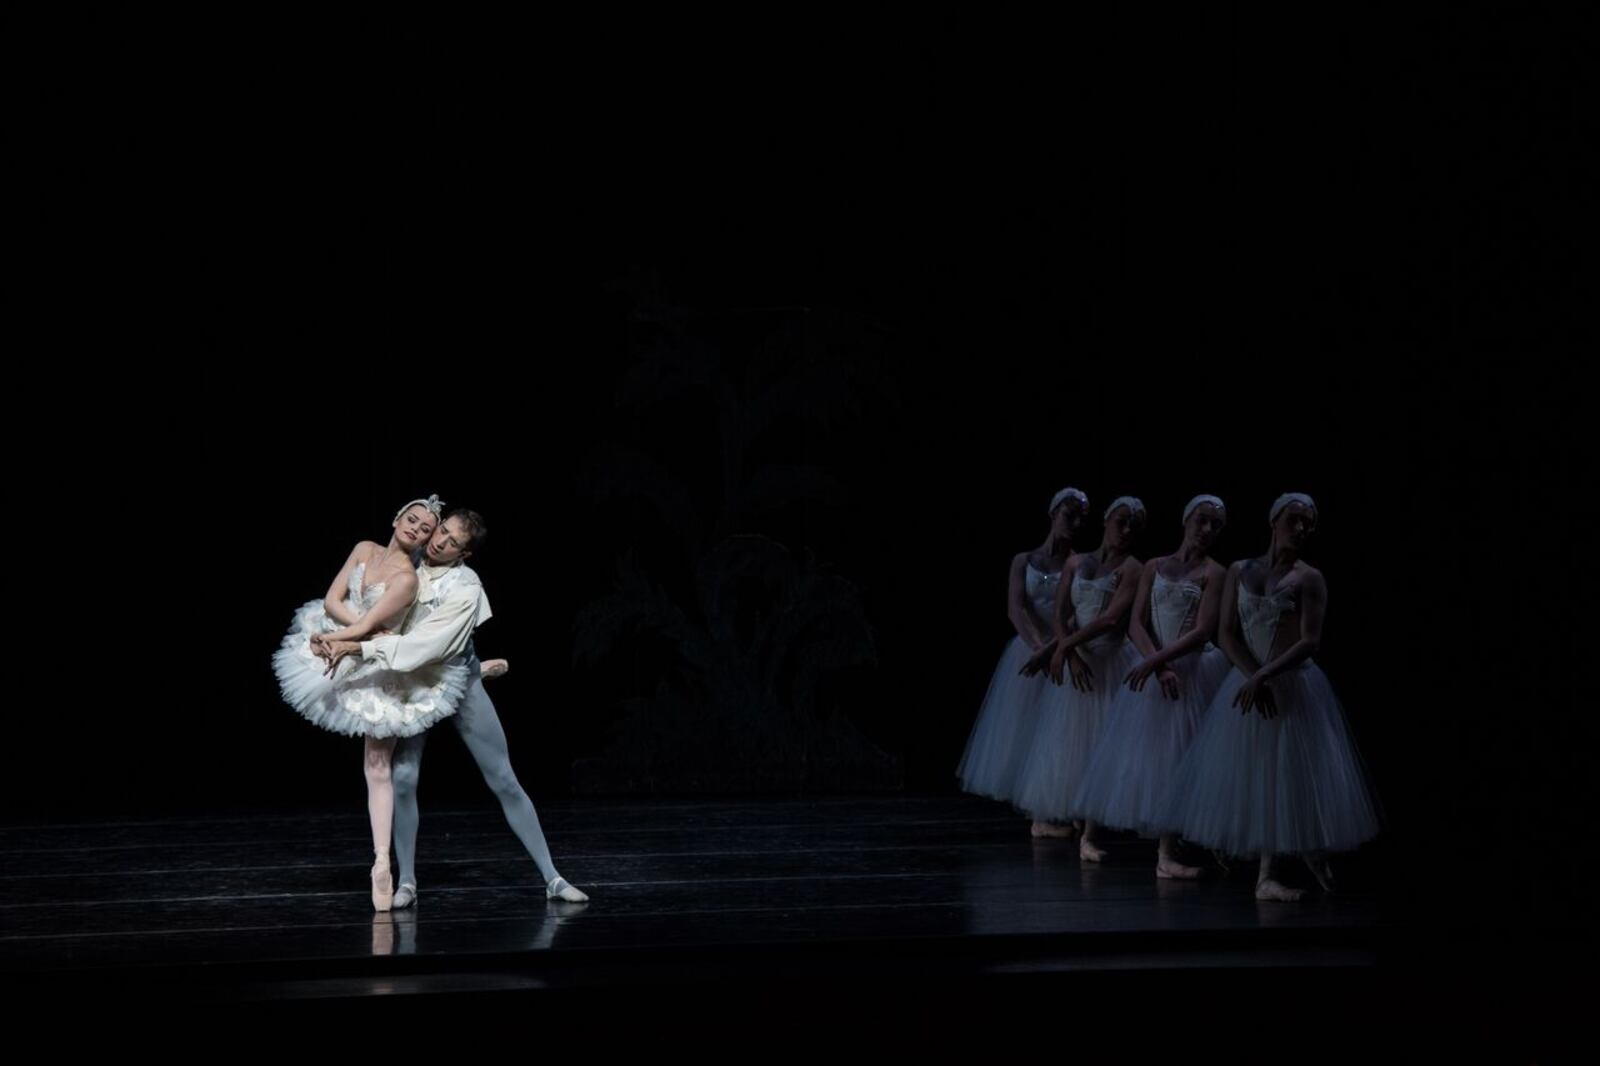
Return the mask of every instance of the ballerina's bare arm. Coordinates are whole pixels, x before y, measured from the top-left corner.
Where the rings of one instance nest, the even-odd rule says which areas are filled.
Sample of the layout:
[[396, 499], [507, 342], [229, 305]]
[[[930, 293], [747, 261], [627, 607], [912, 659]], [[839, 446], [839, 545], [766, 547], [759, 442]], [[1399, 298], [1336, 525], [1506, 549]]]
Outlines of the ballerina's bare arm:
[[349, 578], [359, 564], [369, 559], [380, 546], [370, 541], [361, 541], [353, 548], [346, 562], [332, 582], [324, 599], [324, 609], [328, 616], [344, 626], [353, 625], [359, 617], [356, 611], [345, 602], [348, 591]]
[[1050, 618], [1050, 634], [1045, 636], [1041, 630], [1038, 644], [1030, 643], [1035, 652], [1018, 671], [1025, 676], [1034, 676], [1054, 661], [1054, 654], [1060, 643], [1075, 625], [1075, 616], [1070, 608], [1070, 597], [1068, 590], [1080, 556], [1071, 554], [1064, 563], [1052, 604]]
[[1327, 594], [1325, 581], [1322, 574], [1314, 568], [1306, 567], [1299, 589], [1301, 632], [1299, 639], [1280, 654], [1260, 667], [1258, 674], [1263, 679], [1274, 677], [1314, 655], [1319, 648], [1325, 614]]
[[1222, 587], [1225, 583], [1225, 573], [1220, 564], [1210, 560], [1205, 567], [1205, 581], [1201, 599], [1193, 626], [1169, 645], [1163, 648], [1147, 663], [1157, 668], [1200, 648], [1215, 637], [1222, 598]]
[[399, 621], [415, 600], [418, 580], [414, 571], [403, 571], [389, 580], [382, 596], [365, 615], [344, 629], [324, 635], [324, 641], [361, 641], [390, 623]]
[[1141, 567], [1136, 559], [1129, 557], [1118, 568], [1122, 575], [1111, 599], [1093, 620], [1076, 629], [1073, 633], [1062, 640], [1061, 647], [1070, 649], [1120, 627], [1126, 619], [1136, 600], [1139, 583], [1135, 578]]
[[1048, 670], [1051, 680], [1059, 685], [1067, 683], [1069, 675], [1073, 688], [1086, 692], [1092, 689], [1092, 670], [1073, 646], [1073, 637], [1079, 632], [1076, 611], [1071, 599], [1070, 589], [1085, 556], [1079, 552], [1070, 556], [1059, 586], [1053, 615], [1056, 626], [1056, 634], [1051, 646], [1043, 650], [1050, 653]]
[[1053, 601], [1051, 615], [1051, 626], [1052, 632], [1047, 644], [1058, 645], [1076, 629], [1077, 622], [1070, 595], [1070, 586], [1082, 560], [1082, 554], [1071, 554], [1064, 563]]
[[1019, 636], [1032, 648], [1036, 650], [1042, 646], [1047, 639], [1028, 606], [1026, 592], [1026, 575], [1027, 557], [1024, 552], [1013, 559], [1008, 581], [1007, 608], [1008, 618]]
[[1146, 627], [1145, 620], [1148, 616], [1150, 596], [1157, 565], [1161, 562], [1160, 558], [1151, 560], [1145, 564], [1138, 583], [1138, 587], [1129, 621], [1128, 636], [1140, 653], [1147, 659], [1157, 654], [1158, 646]]
[[1238, 584], [1245, 561], [1237, 561], [1229, 567], [1223, 586], [1218, 625], [1217, 642], [1231, 663], [1247, 677], [1253, 675], [1260, 666], [1241, 638], [1237, 608]]

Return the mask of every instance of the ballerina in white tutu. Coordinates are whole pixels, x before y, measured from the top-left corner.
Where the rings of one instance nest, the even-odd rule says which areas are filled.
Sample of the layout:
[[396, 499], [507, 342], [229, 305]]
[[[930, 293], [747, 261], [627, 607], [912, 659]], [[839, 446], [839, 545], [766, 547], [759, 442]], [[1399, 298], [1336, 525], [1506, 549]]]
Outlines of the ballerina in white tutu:
[[[1112, 703], [1102, 733], [1073, 803], [1082, 816], [1108, 826], [1159, 835], [1156, 873], [1159, 878], [1194, 878], [1201, 872], [1176, 858], [1177, 834], [1163, 831], [1164, 804], [1172, 778], [1228, 665], [1225, 656], [1209, 643], [1216, 630], [1225, 571], [1209, 554], [1212, 543], [1227, 523], [1224, 503], [1216, 496], [1200, 495], [1190, 500], [1183, 512], [1184, 539], [1176, 552], [1144, 564], [1129, 626], [1129, 637], [1141, 654]], [[1105, 851], [1088, 843], [1079, 845], [1083, 861], [1102, 862]]]
[[375, 861], [371, 873], [373, 905], [378, 911], [388, 910], [391, 903], [390, 845], [394, 806], [392, 756], [397, 739], [416, 735], [453, 713], [474, 678], [463, 664], [440, 664], [403, 672], [385, 668], [381, 663], [349, 659], [331, 667], [318, 656], [316, 646], [321, 641], [359, 641], [387, 631], [405, 633], [410, 623], [420, 583], [411, 555], [426, 545], [438, 522], [441, 505], [436, 496], [406, 504], [395, 517], [387, 546], [366, 540], [355, 546], [324, 598], [302, 605], [272, 661], [284, 700], [311, 722], [334, 733], [364, 737], [364, 761]]
[[[1050, 530], [1044, 542], [1036, 549], [1017, 554], [1011, 562], [1007, 598], [1007, 616], [1016, 634], [1009, 642], [994, 673], [956, 773], [964, 791], [1014, 803], [1020, 773], [1036, 730], [1041, 700], [1054, 690], [1042, 676], [1024, 677], [1018, 673], [1030, 655], [1049, 644], [1053, 630], [1051, 622], [1063, 565], [1070, 554], [1071, 539], [1088, 507], [1088, 496], [1070, 486], [1056, 493], [1049, 505]], [[1049, 835], [1057, 830], [1037, 819], [1032, 826], [1035, 835]]]
[[[1029, 677], [1046, 668], [1057, 687], [1070, 677], [1070, 685], [1056, 690], [1055, 699], [1046, 698], [1018, 791], [1018, 805], [1047, 823], [1064, 824], [1079, 814], [1072, 805], [1101, 732], [1108, 708], [1124, 677], [1141, 658], [1126, 636], [1128, 621], [1136, 596], [1143, 564], [1130, 554], [1135, 537], [1146, 521], [1146, 508], [1137, 497], [1121, 496], [1105, 510], [1102, 541], [1095, 551], [1071, 555], [1064, 568], [1054, 615], [1056, 639], [1034, 655], [1022, 669]], [[1084, 820], [1079, 851], [1095, 851], [1096, 821]]]
[[1279, 496], [1270, 509], [1271, 545], [1267, 555], [1234, 563], [1226, 575], [1219, 641], [1234, 667], [1218, 690], [1204, 724], [1174, 778], [1166, 821], [1190, 840], [1237, 856], [1260, 855], [1256, 895], [1261, 900], [1294, 901], [1304, 892], [1284, 886], [1272, 875], [1275, 855], [1300, 854], [1325, 890], [1333, 887], [1326, 852], [1350, 850], [1378, 834], [1380, 814], [1342, 708], [1322, 670], [1311, 659], [1320, 645], [1328, 591], [1322, 572], [1304, 562], [1300, 555], [1318, 520], [1315, 502], [1303, 492]]

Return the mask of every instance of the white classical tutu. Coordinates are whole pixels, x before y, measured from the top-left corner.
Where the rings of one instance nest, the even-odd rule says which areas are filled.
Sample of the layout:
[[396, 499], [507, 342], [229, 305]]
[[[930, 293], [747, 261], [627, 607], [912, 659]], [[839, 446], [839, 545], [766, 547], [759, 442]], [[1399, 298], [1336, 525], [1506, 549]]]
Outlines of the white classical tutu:
[[1034, 652], [1020, 637], [1015, 637], [1007, 646], [994, 673], [957, 771], [963, 791], [1008, 802], [1015, 802], [1020, 775], [1036, 733], [1041, 707], [1057, 693], [1046, 673], [1027, 678], [1018, 673]]
[[[311, 634], [331, 632], [342, 627], [326, 615], [322, 600], [313, 600], [297, 609], [290, 629], [272, 660], [284, 701], [319, 727], [339, 734], [378, 737], [406, 737], [416, 735], [454, 712], [473, 679], [466, 664], [428, 666], [405, 674], [382, 668], [377, 663], [348, 656], [331, 677], [324, 676], [326, 662], [310, 651]], [[362, 592], [360, 584], [365, 565], [360, 563], [350, 577], [350, 602], [362, 615], [379, 600], [385, 585], [377, 584]]]
[[1157, 676], [1152, 674], [1137, 693], [1118, 678], [1118, 689], [1107, 714], [1108, 719], [1073, 802], [1077, 814], [1107, 826], [1151, 834], [1166, 831], [1164, 804], [1172, 778], [1199, 728], [1212, 697], [1230, 665], [1221, 650], [1209, 645], [1170, 664], [1179, 679], [1179, 696], [1175, 701], [1164, 694]]
[[1233, 697], [1248, 679], [1238, 670], [1231, 670], [1215, 696], [1207, 717], [1174, 777], [1163, 822], [1193, 842], [1240, 856], [1350, 850], [1379, 833], [1379, 810], [1341, 706], [1323, 671], [1310, 661], [1267, 682], [1279, 711], [1273, 720], [1232, 706]]
[[[1035, 737], [1041, 706], [1056, 694], [1054, 684], [1043, 672], [1030, 678], [1018, 673], [1034, 652], [1019, 635], [1009, 642], [992, 677], [956, 773], [964, 791], [1008, 802], [1015, 802], [1020, 772]], [[1042, 627], [1051, 616], [1061, 575], [1039, 570], [1029, 563], [1025, 575], [1027, 600]]]
[[1109, 709], [1127, 672], [1139, 661], [1138, 650], [1119, 633], [1103, 644], [1095, 643], [1078, 648], [1092, 671], [1092, 691], [1082, 692], [1065, 683], [1042, 706], [1031, 748], [1021, 771], [1015, 803], [1037, 819], [1061, 822], [1083, 814], [1073, 804], [1102, 734]]

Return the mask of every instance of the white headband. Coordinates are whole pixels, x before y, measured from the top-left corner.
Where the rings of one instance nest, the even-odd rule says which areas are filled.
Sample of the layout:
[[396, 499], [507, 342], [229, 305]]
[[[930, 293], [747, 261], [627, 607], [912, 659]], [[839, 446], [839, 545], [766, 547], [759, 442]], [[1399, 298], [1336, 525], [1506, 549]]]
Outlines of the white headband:
[[1197, 507], [1203, 504], [1211, 504], [1225, 515], [1226, 511], [1225, 505], [1221, 499], [1213, 495], [1203, 494], [1194, 497], [1187, 503], [1183, 511], [1182, 521], [1186, 523], [1188, 518]]
[[1089, 505], [1089, 498], [1080, 490], [1069, 486], [1057, 492], [1052, 499], [1047, 513], [1053, 514], [1062, 501], [1070, 497], [1077, 499], [1086, 511]]
[[1269, 515], [1269, 523], [1275, 522], [1283, 510], [1291, 503], [1299, 503], [1309, 508], [1315, 518], [1317, 507], [1312, 497], [1304, 493], [1290, 492], [1280, 495], [1272, 504]]
[[422, 505], [437, 518], [441, 515], [444, 504], [435, 494], [425, 499], [416, 499], [409, 502], [400, 508], [395, 517], [396, 522], [413, 506]]
[[1132, 514], [1143, 514], [1147, 513], [1145, 506], [1139, 498], [1133, 496], [1125, 495], [1117, 498], [1110, 504], [1104, 513], [1103, 520], [1109, 519], [1110, 514], [1120, 506], [1127, 506]]

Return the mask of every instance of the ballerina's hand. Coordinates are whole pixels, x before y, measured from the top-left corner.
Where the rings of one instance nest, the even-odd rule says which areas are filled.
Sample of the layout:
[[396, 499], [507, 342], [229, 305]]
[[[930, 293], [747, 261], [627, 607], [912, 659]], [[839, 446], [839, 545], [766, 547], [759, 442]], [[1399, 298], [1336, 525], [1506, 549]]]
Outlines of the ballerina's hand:
[[1276, 717], [1277, 711], [1274, 697], [1264, 678], [1258, 674], [1252, 676], [1239, 690], [1234, 697], [1233, 704], [1241, 708], [1241, 712], [1246, 714], [1253, 709], [1261, 713], [1264, 718], [1271, 719]]
[[1061, 674], [1062, 669], [1067, 663], [1067, 651], [1057, 648], [1050, 657], [1050, 679], [1059, 685], [1066, 680]]
[[1050, 660], [1054, 645], [1048, 644], [1038, 650], [1024, 663], [1019, 672], [1023, 676], [1032, 677], [1037, 675], [1046, 665]]
[[1158, 679], [1163, 692], [1168, 698], [1175, 701], [1179, 699], [1181, 688], [1180, 681], [1176, 673], [1169, 668], [1163, 667], [1158, 673]]
[[1069, 654], [1068, 663], [1071, 673], [1073, 687], [1082, 692], [1093, 692], [1093, 671], [1087, 662], [1075, 650]]
[[1256, 710], [1265, 718], [1269, 720], [1276, 718], [1278, 713], [1274, 694], [1266, 679], [1258, 675], [1252, 678], [1255, 688], [1253, 704]]
[[326, 643], [329, 662], [325, 672], [325, 676], [332, 676], [340, 662], [345, 658], [360, 651], [360, 643], [352, 641], [336, 641]]
[[508, 672], [509, 666], [507, 659], [500, 658], [485, 661], [481, 663], [481, 676], [485, 679], [500, 677]]
[[1140, 691], [1149, 677], [1158, 668], [1146, 660], [1142, 660], [1125, 676], [1125, 683], [1135, 691]]
[[1241, 714], [1247, 714], [1251, 708], [1255, 698], [1256, 688], [1253, 677], [1242, 684], [1235, 694], [1232, 700], [1232, 705], [1240, 709]]

